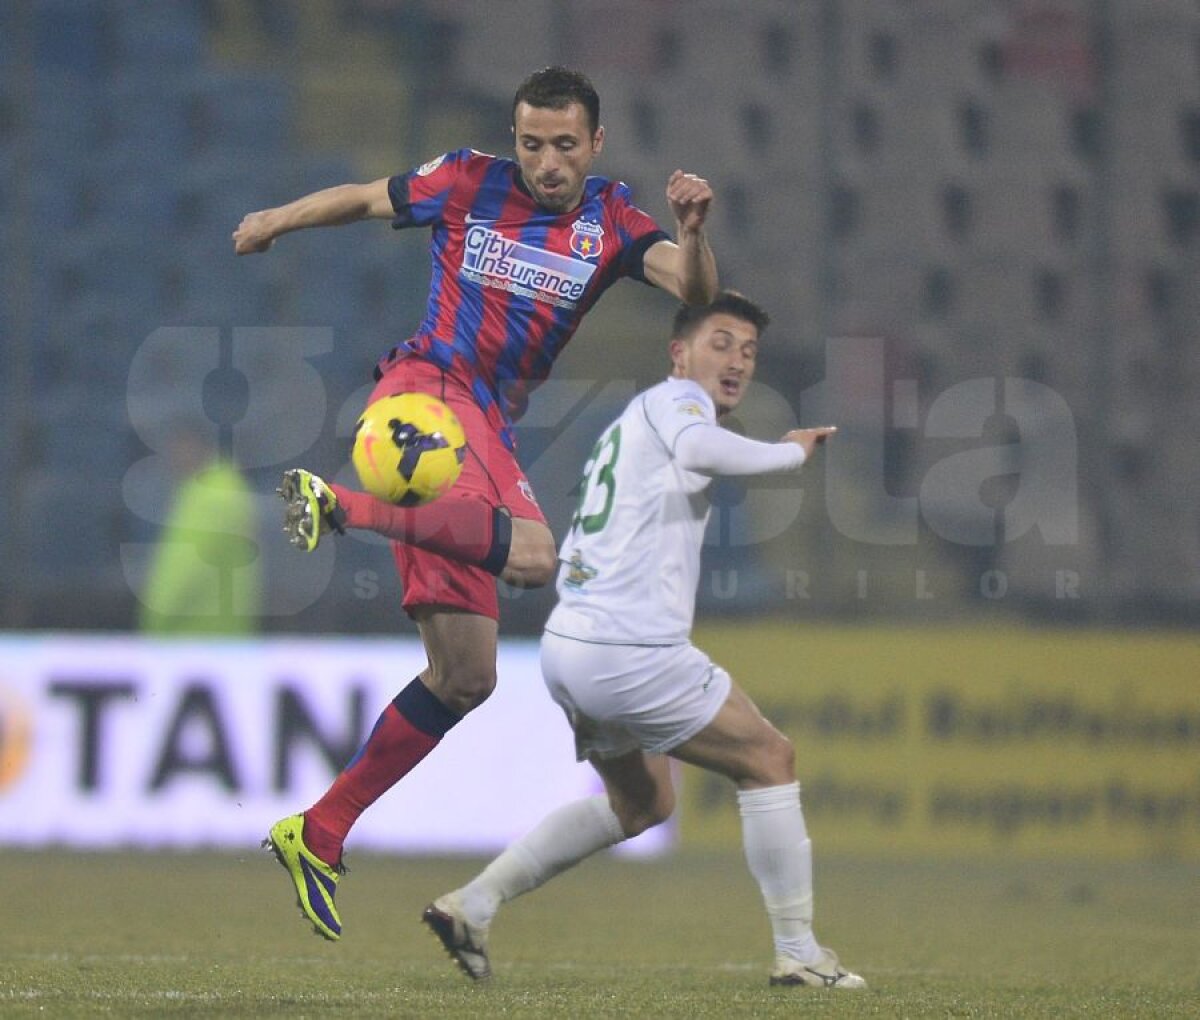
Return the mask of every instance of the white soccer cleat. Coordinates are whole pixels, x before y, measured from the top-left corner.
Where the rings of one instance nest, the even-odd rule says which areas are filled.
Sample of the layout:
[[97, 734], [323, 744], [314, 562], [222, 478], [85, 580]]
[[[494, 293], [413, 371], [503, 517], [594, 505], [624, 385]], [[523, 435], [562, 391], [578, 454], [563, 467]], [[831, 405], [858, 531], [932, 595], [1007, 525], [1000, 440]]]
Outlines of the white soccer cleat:
[[481, 980], [491, 977], [491, 970], [487, 952], [487, 928], [474, 925], [466, 920], [457, 891], [442, 896], [426, 907], [422, 915], [422, 920], [439, 940], [449, 955], [466, 975], [474, 980]]
[[822, 947], [820, 958], [816, 962], [806, 963], [785, 956], [777, 956], [774, 968], [770, 976], [770, 985], [802, 986], [816, 988], [849, 989], [864, 989], [868, 985], [862, 977], [845, 969], [841, 966], [836, 953]]

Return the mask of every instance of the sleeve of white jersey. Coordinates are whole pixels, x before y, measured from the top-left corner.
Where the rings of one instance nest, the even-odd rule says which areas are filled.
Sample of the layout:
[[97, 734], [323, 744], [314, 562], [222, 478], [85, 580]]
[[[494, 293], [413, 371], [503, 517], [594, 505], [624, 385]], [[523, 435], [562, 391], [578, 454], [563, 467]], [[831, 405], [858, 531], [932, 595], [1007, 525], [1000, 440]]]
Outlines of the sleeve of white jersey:
[[713, 402], [700, 386], [689, 381], [672, 380], [654, 387], [645, 392], [643, 399], [643, 410], [652, 429], [661, 440], [670, 454], [675, 457], [677, 438], [684, 432], [692, 428], [704, 425], [716, 426], [716, 414]]
[[697, 384], [657, 388], [647, 393], [644, 406], [650, 423], [681, 467], [698, 473], [715, 476], [744, 476], [796, 469], [805, 462], [805, 451], [793, 442], [764, 442], [743, 437], [719, 426], [716, 421], [715, 407], [711, 399]]
[[764, 442], [746, 438], [714, 424], [697, 426], [680, 433], [676, 441], [675, 456], [679, 464], [686, 469], [702, 474], [716, 476], [744, 476], [796, 469], [805, 462], [804, 449], [794, 442]]

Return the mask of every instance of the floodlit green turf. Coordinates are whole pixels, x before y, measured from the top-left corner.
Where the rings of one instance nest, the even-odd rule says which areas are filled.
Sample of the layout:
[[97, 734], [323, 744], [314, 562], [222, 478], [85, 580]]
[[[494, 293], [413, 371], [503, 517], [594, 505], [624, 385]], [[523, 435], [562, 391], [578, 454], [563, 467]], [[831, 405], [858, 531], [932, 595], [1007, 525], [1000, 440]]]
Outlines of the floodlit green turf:
[[1200, 867], [1179, 865], [918, 863], [818, 859], [818, 934], [872, 984], [865, 993], [822, 993], [768, 988], [769, 931], [741, 859], [683, 856], [660, 862], [594, 861], [506, 908], [492, 930], [494, 980], [474, 987], [453, 968], [416, 919], [428, 899], [469, 877], [477, 861], [357, 857], [338, 897], [347, 933], [336, 946], [311, 935], [295, 909], [287, 877], [266, 855], [31, 854], [0, 852], [0, 1016], [338, 1016], [471, 1017], [988, 1017], [1031, 1016], [1155, 1017], [1200, 1015]]

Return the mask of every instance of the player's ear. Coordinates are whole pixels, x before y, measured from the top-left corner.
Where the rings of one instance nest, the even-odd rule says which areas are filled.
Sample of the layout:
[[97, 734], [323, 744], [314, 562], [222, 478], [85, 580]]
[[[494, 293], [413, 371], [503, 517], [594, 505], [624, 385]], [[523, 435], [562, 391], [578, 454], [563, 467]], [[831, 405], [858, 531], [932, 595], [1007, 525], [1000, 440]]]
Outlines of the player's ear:
[[593, 155], [598, 155], [602, 150], [605, 133], [604, 125], [599, 125], [592, 139], [592, 149]]
[[684, 376], [685, 364], [685, 358], [688, 347], [687, 343], [684, 339], [676, 338], [669, 342], [668, 350], [672, 364], [673, 374], [680, 376]]

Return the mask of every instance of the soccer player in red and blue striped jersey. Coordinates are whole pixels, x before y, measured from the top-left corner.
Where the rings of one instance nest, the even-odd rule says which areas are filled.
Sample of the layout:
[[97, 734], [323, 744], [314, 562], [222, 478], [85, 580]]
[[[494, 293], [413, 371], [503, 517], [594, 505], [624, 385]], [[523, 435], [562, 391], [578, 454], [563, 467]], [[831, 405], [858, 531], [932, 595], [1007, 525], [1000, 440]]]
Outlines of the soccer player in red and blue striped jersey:
[[523, 587], [546, 584], [557, 567], [554, 539], [514, 454], [512, 427], [534, 386], [545, 378], [584, 315], [606, 289], [623, 276], [645, 281], [690, 304], [707, 304], [717, 292], [717, 270], [704, 228], [713, 193], [704, 178], [678, 170], [667, 180], [666, 197], [676, 223], [675, 241], [633, 203], [626, 185], [588, 174], [605, 141], [596, 89], [578, 72], [556, 67], [533, 73], [515, 92], [512, 111], [515, 160], [461, 149], [392, 178], [325, 189], [278, 208], [248, 214], [233, 234], [236, 254], [264, 252], [285, 232], [375, 218], [430, 229], [433, 271], [427, 312], [416, 332], [384, 355], [376, 369], [377, 385], [368, 402], [398, 392], [431, 392], [452, 406], [467, 430], [469, 454], [454, 489], [429, 507], [400, 508], [296, 469], [284, 475], [293, 542], [311, 551], [324, 531], [366, 527], [389, 537], [404, 588], [403, 605], [419, 626], [429, 665], [387, 706], [364, 746], [316, 805], [273, 826], [268, 842], [292, 875], [303, 908], [320, 934], [338, 939], [342, 927], [333, 901], [344, 839], [361, 812], [430, 753], [451, 726], [486, 699], [494, 688], [498, 631], [495, 577]]

